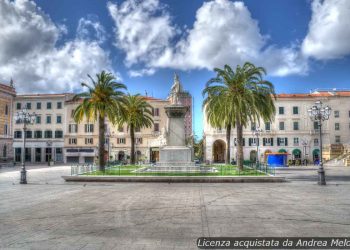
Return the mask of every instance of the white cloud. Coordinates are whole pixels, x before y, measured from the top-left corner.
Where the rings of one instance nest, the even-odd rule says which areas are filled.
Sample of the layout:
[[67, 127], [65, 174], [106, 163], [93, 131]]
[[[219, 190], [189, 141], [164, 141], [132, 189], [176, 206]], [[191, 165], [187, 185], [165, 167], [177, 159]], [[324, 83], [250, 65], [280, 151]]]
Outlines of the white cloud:
[[115, 22], [116, 46], [121, 49], [126, 53], [126, 57], [125, 61], [128, 66], [141, 62], [147, 62], [149, 59], [154, 60], [162, 53], [164, 49], [170, 45], [170, 40], [174, 37], [176, 30], [171, 24], [171, 19], [169, 15], [160, 4], [158, 0], [146, 0], [142, 1], [134, 0], [127, 0], [119, 6], [110, 2], [107, 5], [109, 12]]
[[98, 20], [98, 16], [90, 15], [86, 18], [81, 18], [79, 21], [77, 29], [77, 36], [80, 40], [93, 41], [97, 41], [100, 43], [102, 43], [106, 41], [106, 32], [104, 28]]
[[350, 0], [314, 0], [312, 4], [312, 17], [309, 26], [309, 31], [302, 44], [302, 50], [305, 55], [324, 60], [331, 59], [340, 58], [346, 55], [350, 54], [350, 27], [349, 23], [350, 17]]
[[[260, 66], [265, 66], [270, 74], [281, 76], [292, 74], [305, 74], [308, 69], [307, 61], [300, 53], [298, 48], [292, 46], [281, 48], [267, 45], [268, 37], [261, 34], [257, 21], [253, 19], [249, 11], [243, 2], [234, 2], [227, 0], [214, 0], [204, 3], [197, 11], [193, 28], [186, 31], [183, 37], [175, 41], [177, 30], [171, 22], [170, 14], [160, 4], [158, 0], [147, 0], [143, 2], [138, 2], [134, 0], [126, 0], [119, 9], [115, 4], [108, 3], [109, 10], [115, 22], [117, 46], [126, 53], [127, 67], [137, 63], [143, 63], [147, 69], [164, 68], [170, 68], [186, 70], [195, 69], [207, 69], [211, 70], [215, 67], [221, 67], [225, 64], [229, 64], [233, 67], [246, 61], [250, 61]], [[162, 21], [160, 26], [154, 19]]]
[[[15, 1], [3, 0], [0, 3], [0, 32], [3, 36], [0, 40], [0, 77], [2, 81], [9, 81], [10, 77], [14, 79], [16, 86], [18, 92], [57, 92], [72, 91], [80, 87], [80, 82], [86, 79], [87, 74], [94, 74], [104, 69], [112, 71], [109, 54], [102, 49], [99, 44], [100, 41], [91, 39], [87, 40], [83, 37], [77, 37], [76, 39], [68, 41], [60, 46], [57, 45], [59, 38], [68, 31], [63, 25], [59, 26], [54, 24], [49, 17], [38, 8], [34, 2], [25, 0], [17, 0]], [[82, 26], [78, 30], [83, 31]]]

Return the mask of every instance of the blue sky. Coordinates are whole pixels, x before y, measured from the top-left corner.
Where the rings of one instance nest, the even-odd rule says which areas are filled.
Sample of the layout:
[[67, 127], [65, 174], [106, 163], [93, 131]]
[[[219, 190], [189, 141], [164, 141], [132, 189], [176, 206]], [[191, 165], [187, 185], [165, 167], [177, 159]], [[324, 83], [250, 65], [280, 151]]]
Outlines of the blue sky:
[[266, 68], [268, 72], [267, 79], [274, 83], [277, 92], [307, 92], [316, 88], [348, 88], [350, 75], [350, 32], [349, 27], [350, 1], [342, 0], [257, 0], [235, 1], [223, 0], [201, 1], [171, 0], [119, 1], [80, 0], [54, 0], [18, 1], [0, 0], [0, 13], [4, 18], [0, 22], [0, 32], [5, 38], [0, 40], [0, 81], [7, 83], [12, 76], [19, 92], [55, 92], [80, 91], [79, 82], [86, 80], [86, 73], [93, 74], [104, 68], [115, 73], [127, 85], [130, 92], [150, 95], [165, 99], [172, 84], [174, 71], [178, 73], [185, 89], [189, 90], [194, 97], [195, 119], [195, 133], [200, 136], [202, 132], [201, 92], [207, 80], [214, 76], [212, 69], [227, 63], [233, 67], [248, 60]]

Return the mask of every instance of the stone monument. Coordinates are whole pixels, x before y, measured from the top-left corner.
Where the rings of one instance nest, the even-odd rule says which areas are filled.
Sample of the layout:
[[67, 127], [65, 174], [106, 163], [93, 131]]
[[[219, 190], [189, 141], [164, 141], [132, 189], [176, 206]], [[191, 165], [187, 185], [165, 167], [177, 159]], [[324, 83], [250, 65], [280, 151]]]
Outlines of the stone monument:
[[137, 170], [139, 172], [167, 173], [182, 172], [187, 172], [191, 173], [196, 172], [215, 172], [217, 169], [210, 167], [203, 167], [194, 163], [193, 160], [192, 148], [187, 146], [186, 143], [185, 126], [184, 119], [189, 107], [182, 105], [179, 101], [179, 97], [183, 90], [178, 77], [175, 73], [174, 81], [169, 98], [170, 104], [164, 108], [168, 118], [167, 127], [160, 138], [165, 138], [165, 144], [160, 149], [160, 160], [154, 165]]
[[189, 165], [192, 161], [192, 149], [186, 146], [186, 142], [184, 122], [184, 118], [189, 108], [179, 103], [179, 96], [182, 91], [182, 88], [177, 74], [175, 74], [174, 83], [171, 89], [170, 96], [170, 105], [166, 106], [165, 109], [168, 118], [168, 122], [166, 132], [166, 146], [160, 149], [160, 164], [167, 163], [184, 164]]

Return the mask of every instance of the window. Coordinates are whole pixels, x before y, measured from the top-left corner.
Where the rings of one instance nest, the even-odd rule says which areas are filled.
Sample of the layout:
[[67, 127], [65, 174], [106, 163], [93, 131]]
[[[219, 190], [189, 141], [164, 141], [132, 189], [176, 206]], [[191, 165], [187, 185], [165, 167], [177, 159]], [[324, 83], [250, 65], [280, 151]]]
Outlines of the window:
[[140, 128], [138, 126], [136, 129], [135, 127], [135, 132], [140, 132]]
[[293, 113], [294, 115], [299, 114], [299, 110], [297, 106], [294, 106], [293, 109]]
[[319, 146], [319, 139], [315, 138], [317, 139], [314, 139], [314, 146]]
[[51, 124], [51, 116], [49, 115], [47, 116], [46, 117], [46, 122], [47, 124]]
[[42, 139], [42, 131], [34, 131], [34, 138], [40, 139], [41, 137]]
[[52, 109], [52, 103], [51, 102], [47, 102], [47, 109]]
[[285, 125], [284, 122], [279, 122], [279, 130], [284, 130], [285, 129]]
[[50, 130], [46, 130], [44, 134], [45, 136], [45, 138], [52, 138], [52, 131]]
[[135, 143], [138, 144], [142, 144], [142, 140], [143, 142], [142, 138], [135, 138]]
[[8, 115], [9, 111], [9, 107], [6, 103], [5, 110], [5, 115]]
[[263, 138], [263, 146], [273, 146], [273, 138]]
[[76, 145], [77, 143], [77, 138], [69, 138], [69, 144], [70, 144], [73, 145], [71, 144]]
[[93, 138], [85, 138], [85, 144], [93, 144]]
[[124, 138], [117, 138], [117, 144], [126, 144], [126, 139]]
[[21, 109], [21, 103], [16, 103], [16, 109], [19, 110]]
[[159, 132], [159, 123], [154, 123], [154, 130], [155, 132]]
[[62, 109], [62, 102], [57, 102], [57, 109]]
[[41, 116], [37, 115], [39, 116], [36, 116], [36, 124], [41, 124]]
[[22, 131], [15, 131], [14, 134], [14, 138], [19, 139], [17, 138], [22, 138]]
[[282, 115], [284, 114], [284, 107], [279, 107], [279, 114]]
[[155, 116], [159, 116], [159, 108], [154, 108], [153, 111], [153, 115]]
[[280, 146], [288, 146], [288, 138], [277, 138], [277, 145]]
[[349, 114], [349, 119], [350, 117], [350, 111], [348, 112]]
[[340, 144], [341, 142], [340, 136], [335, 136], [335, 143]]
[[294, 146], [298, 146], [299, 144], [299, 138], [293, 138], [293, 144]]
[[256, 124], [255, 123], [251, 123], [251, 131], [255, 131], [256, 129]]
[[318, 130], [319, 129], [319, 125], [317, 121], [316, 120], [313, 124], [314, 130]]
[[76, 124], [69, 124], [69, 133], [77, 133], [78, 131], [78, 125]]
[[6, 123], [4, 126], [4, 135], [8, 135], [8, 126]]
[[61, 124], [62, 122], [62, 116], [61, 115], [57, 115], [56, 118], [56, 122], [57, 124]]
[[63, 131], [59, 130], [56, 130], [55, 133], [55, 138], [63, 138]]
[[295, 121], [293, 123], [293, 130], [299, 130], [299, 122]]
[[265, 129], [266, 131], [270, 131], [271, 129], [271, 123], [270, 122], [266, 122], [265, 125]]
[[37, 102], [36, 105], [36, 109], [41, 110], [41, 109], [42, 105], [41, 107], [41, 102]]
[[124, 128], [121, 126], [118, 127], [118, 132], [124, 132]]
[[259, 140], [256, 139], [258, 138], [249, 138], [249, 142], [248, 140], [249, 146], [257, 146], [258, 143], [259, 145]]
[[92, 124], [85, 124], [85, 133], [93, 133], [94, 131], [94, 125]]
[[71, 110], [71, 118], [75, 117], [74, 116], [75, 110], [73, 110], [75, 109]]
[[334, 111], [334, 116], [335, 118], [339, 118], [340, 114], [340, 112], [338, 111]]
[[29, 111], [31, 108], [31, 103], [26, 103], [26, 107]]
[[26, 134], [26, 138], [32, 138], [32, 131], [28, 130], [27, 130], [25, 134]]
[[335, 130], [340, 130], [340, 124], [339, 123], [335, 123]]
[[[242, 138], [242, 146], [245, 146], [245, 138]], [[237, 146], [237, 138], [234, 138], [234, 145]]]

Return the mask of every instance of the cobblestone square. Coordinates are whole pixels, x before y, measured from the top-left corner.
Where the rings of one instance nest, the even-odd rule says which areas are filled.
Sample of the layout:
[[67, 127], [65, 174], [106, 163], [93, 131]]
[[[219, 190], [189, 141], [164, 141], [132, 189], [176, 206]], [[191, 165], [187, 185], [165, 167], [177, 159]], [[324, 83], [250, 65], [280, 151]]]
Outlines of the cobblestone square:
[[328, 186], [318, 186], [316, 182], [317, 177], [315, 168], [296, 170], [278, 170], [276, 174], [288, 177], [287, 183], [217, 183], [213, 184], [169, 183], [65, 183], [61, 176], [71, 173], [68, 166], [55, 167], [28, 167], [28, 185], [18, 185], [19, 175], [18, 169], [0, 169], [0, 249], [196, 249], [196, 238], [204, 236], [330, 236], [350, 236], [350, 168], [342, 167], [326, 167]]

